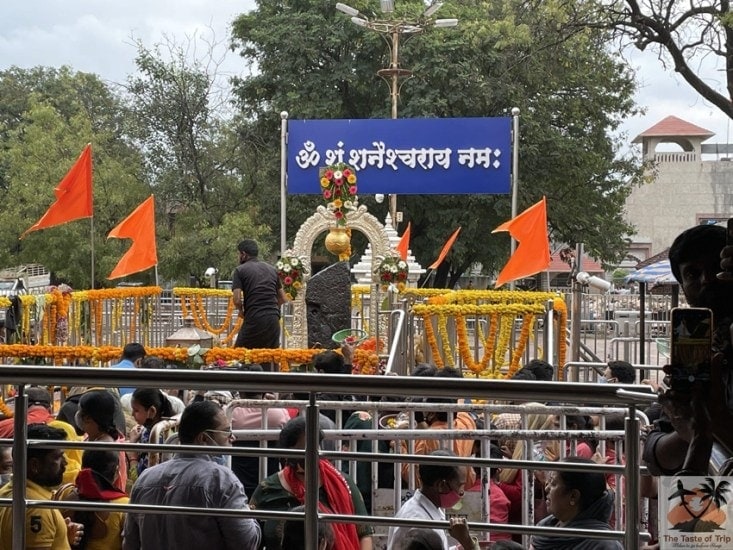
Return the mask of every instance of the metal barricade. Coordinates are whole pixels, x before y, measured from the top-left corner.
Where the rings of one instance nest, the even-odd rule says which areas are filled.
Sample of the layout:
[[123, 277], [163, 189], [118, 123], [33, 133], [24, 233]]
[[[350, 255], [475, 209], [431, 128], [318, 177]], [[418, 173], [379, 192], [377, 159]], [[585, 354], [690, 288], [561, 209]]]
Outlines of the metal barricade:
[[[338, 516], [317, 513], [317, 466], [319, 455], [335, 460], [407, 463], [412, 464], [443, 463], [445, 457], [392, 453], [319, 452], [317, 443], [319, 406], [354, 408], [354, 403], [316, 403], [317, 392], [338, 393], [350, 392], [378, 396], [418, 395], [432, 397], [473, 397], [484, 400], [565, 402], [571, 404], [564, 407], [545, 409], [564, 414], [587, 410], [576, 405], [589, 401], [607, 404], [626, 411], [625, 433], [596, 433], [599, 438], [613, 440], [623, 436], [627, 455], [626, 465], [584, 465], [552, 463], [552, 470], [580, 470], [624, 474], [629, 495], [638, 495], [639, 460], [639, 421], [636, 414], [636, 403], [643, 403], [647, 398], [609, 385], [573, 383], [540, 384], [531, 382], [513, 381], [443, 379], [438, 386], [433, 379], [403, 377], [363, 376], [352, 378], [334, 375], [216, 371], [98, 369], [79, 367], [32, 367], [0, 366], [0, 383], [17, 385], [15, 454], [14, 479], [25, 479], [25, 446], [124, 449], [143, 451], [174, 451], [210, 452], [211, 448], [133, 443], [129, 444], [86, 442], [27, 442], [25, 435], [26, 398], [24, 392], [26, 384], [63, 384], [73, 386], [195, 387], [200, 389], [241, 388], [247, 391], [306, 392], [310, 395], [306, 408], [307, 426], [305, 451], [258, 448], [227, 448], [227, 454], [242, 456], [306, 456], [306, 532], [309, 549], [316, 549], [317, 521], [346, 521], [386, 526], [404, 524], [394, 518]], [[627, 549], [639, 548], [640, 540], [639, 501], [628, 497], [626, 532], [616, 531], [587, 533], [583, 530], [541, 528], [527, 525], [498, 525], [482, 521], [469, 523], [472, 530], [532, 534], [581, 534], [588, 537], [623, 540]], [[280, 519], [293, 516], [283, 512], [214, 510], [194, 510], [184, 507], [160, 508], [136, 505], [121, 506], [84, 503], [74, 507], [79, 509], [132, 510], [148, 513], [185, 513]], [[503, 433], [497, 430], [485, 429], [476, 431], [441, 430], [437, 437], [445, 439], [469, 438], [482, 440], [503, 435], [530, 440], [571, 438], [582, 434], [565, 430]], [[532, 460], [509, 461], [483, 458], [450, 457], [449, 462], [480, 468], [505, 467], [547, 469], [549, 464]], [[353, 434], [340, 429], [329, 435], [338, 440], [354, 438], [425, 438], [427, 430], [387, 431], [377, 429]], [[27, 503], [24, 484], [14, 484], [12, 501], [14, 525], [24, 525]], [[461, 405], [464, 409], [491, 415], [494, 411], [513, 410], [512, 405]], [[442, 408], [455, 410], [461, 406], [449, 404], [410, 404], [413, 410]], [[24, 548], [24, 529], [15, 529], [13, 533], [13, 549]], [[380, 411], [395, 407], [394, 403], [368, 402], [378, 416]], [[50, 501], [33, 502], [34, 507], [58, 507], [58, 503]], [[447, 522], [435, 522], [430, 527], [447, 528]], [[261, 437], [265, 435], [254, 431], [249, 435]]]

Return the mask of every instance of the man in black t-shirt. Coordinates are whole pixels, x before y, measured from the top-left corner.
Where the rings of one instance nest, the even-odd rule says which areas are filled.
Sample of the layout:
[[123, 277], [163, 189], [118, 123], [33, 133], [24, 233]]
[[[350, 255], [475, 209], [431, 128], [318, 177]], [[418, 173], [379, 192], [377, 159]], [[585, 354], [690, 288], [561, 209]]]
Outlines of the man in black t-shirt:
[[258, 246], [255, 240], [245, 239], [239, 243], [238, 248], [240, 265], [234, 270], [232, 277], [233, 301], [244, 321], [235, 343], [235, 347], [245, 347], [250, 349], [267, 348], [278, 348], [280, 335], [280, 307], [286, 300], [278, 274], [274, 267], [258, 260]]

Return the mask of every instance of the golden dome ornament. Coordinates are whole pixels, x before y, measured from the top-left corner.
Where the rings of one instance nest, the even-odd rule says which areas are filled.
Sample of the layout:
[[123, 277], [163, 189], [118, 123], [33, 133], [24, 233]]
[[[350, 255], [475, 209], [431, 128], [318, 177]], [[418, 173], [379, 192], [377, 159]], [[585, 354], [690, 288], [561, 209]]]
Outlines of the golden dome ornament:
[[351, 238], [347, 227], [341, 226], [331, 226], [325, 238], [325, 245], [327, 250], [341, 259], [351, 248], [350, 241]]

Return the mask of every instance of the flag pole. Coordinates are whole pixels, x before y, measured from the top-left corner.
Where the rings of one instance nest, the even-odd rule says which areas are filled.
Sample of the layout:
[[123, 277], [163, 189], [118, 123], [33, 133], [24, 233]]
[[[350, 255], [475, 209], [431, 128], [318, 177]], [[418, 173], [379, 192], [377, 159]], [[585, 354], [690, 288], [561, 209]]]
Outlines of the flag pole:
[[[93, 291], [95, 287], [95, 259], [94, 236], [94, 221], [93, 198], [93, 157], [90, 150], [90, 179], [92, 208], [90, 220], [91, 256], [91, 280], [90, 287]], [[86, 146], [91, 148], [91, 141]]]
[[[520, 109], [516, 107], [511, 109], [512, 119], [512, 173], [511, 188], [512, 192], [511, 203], [511, 219], [517, 218], [518, 200], [518, 194], [519, 176], [518, 172], [519, 164], [519, 119]], [[510, 258], [515, 253], [517, 243], [513, 236], [510, 236]], [[515, 290], [515, 281], [509, 282], [509, 290]]]
[[280, 191], [280, 257], [284, 257], [287, 245], [287, 218], [286, 214], [287, 204], [287, 144], [288, 112], [283, 110], [280, 114], [281, 118], [281, 158]]
[[91, 281], [90, 288], [93, 290], [95, 287], [95, 259], [94, 236], [94, 215], [90, 219], [91, 243]]

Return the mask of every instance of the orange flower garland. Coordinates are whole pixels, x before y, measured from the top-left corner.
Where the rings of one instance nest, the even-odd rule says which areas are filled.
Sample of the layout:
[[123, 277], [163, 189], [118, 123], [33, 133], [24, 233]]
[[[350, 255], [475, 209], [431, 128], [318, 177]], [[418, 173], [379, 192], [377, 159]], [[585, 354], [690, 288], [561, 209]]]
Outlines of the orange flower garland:
[[0, 415], [2, 415], [5, 419], [14, 417], [13, 412], [7, 405], [4, 400], [2, 396], [0, 396]]
[[439, 368], [443, 368], [444, 366], [432, 324], [432, 319], [426, 313], [423, 317], [423, 322], [426, 338], [431, 351], [433, 363]]
[[526, 348], [527, 343], [529, 339], [530, 330], [533, 325], [535, 316], [531, 313], [527, 313], [523, 317], [522, 327], [518, 341], [512, 355], [509, 369], [505, 378], [511, 378], [514, 373], [519, 369], [520, 360]]
[[553, 301], [553, 310], [557, 313], [556, 320], [556, 332], [558, 335], [558, 380], [564, 380], [564, 370], [567, 354], [567, 344], [565, 331], [567, 326], [567, 306], [564, 300], [560, 297], [555, 297]]

